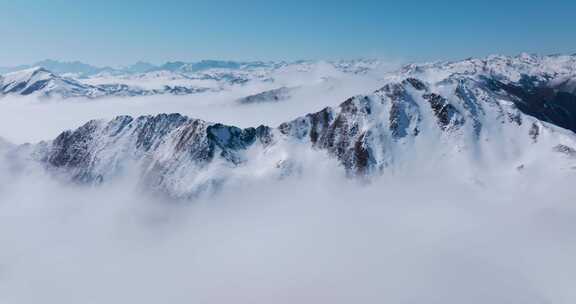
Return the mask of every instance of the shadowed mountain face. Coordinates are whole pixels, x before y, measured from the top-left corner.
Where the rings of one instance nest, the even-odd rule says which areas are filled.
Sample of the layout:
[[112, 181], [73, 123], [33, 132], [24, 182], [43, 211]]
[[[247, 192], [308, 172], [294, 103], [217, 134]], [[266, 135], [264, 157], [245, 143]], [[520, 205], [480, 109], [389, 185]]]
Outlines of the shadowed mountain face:
[[535, 117], [541, 120], [561, 127], [576, 132], [576, 94], [568, 91], [562, 91], [560, 86], [548, 84], [534, 84], [528, 81], [523, 81], [517, 84], [508, 84], [493, 80], [491, 83], [495, 89], [500, 89], [515, 97], [513, 100], [518, 109], [524, 113]]
[[438, 171], [453, 165], [458, 168], [472, 167], [487, 170], [495, 166], [511, 169], [528, 168], [535, 163], [557, 159], [562, 168], [573, 167], [576, 136], [565, 128], [574, 130], [574, 94], [550, 86], [549, 71], [541, 73], [538, 63], [501, 64], [500, 59], [489, 61], [453, 63], [402, 71], [387, 80], [384, 86], [370, 94], [349, 98], [336, 107], [328, 107], [273, 127], [241, 128], [203, 121], [176, 114], [137, 117], [121, 116], [109, 121], [91, 121], [76, 130], [64, 132], [54, 140], [19, 149], [19, 156], [30, 154], [48, 170], [65, 179], [83, 183], [102, 183], [128, 172], [135, 172], [146, 189], [161, 192], [174, 197], [189, 197], [216, 190], [232, 180], [246, 180], [262, 178], [280, 178], [305, 170], [311, 165], [302, 158], [302, 151], [335, 159], [349, 176], [369, 177], [411, 166], [417, 169], [438, 164]]

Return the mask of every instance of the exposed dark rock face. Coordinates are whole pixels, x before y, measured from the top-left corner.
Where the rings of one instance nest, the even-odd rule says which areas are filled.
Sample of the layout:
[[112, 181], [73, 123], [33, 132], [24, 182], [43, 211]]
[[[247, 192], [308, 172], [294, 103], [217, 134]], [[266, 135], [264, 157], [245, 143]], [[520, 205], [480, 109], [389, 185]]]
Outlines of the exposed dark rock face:
[[310, 119], [311, 126], [310, 127], [310, 139], [313, 144], [316, 144], [319, 140], [322, 133], [331, 123], [334, 119], [334, 114], [331, 108], [326, 108], [321, 111], [313, 114], [307, 114]]
[[408, 83], [413, 86], [416, 90], [418, 90], [422, 91], [427, 90], [427, 86], [421, 81], [415, 78], [408, 78], [402, 82], [405, 84]]
[[573, 148], [562, 144], [561, 144], [554, 147], [554, 151], [565, 154], [566, 155], [573, 158], [576, 158], [576, 149]]
[[532, 139], [534, 143], [536, 143], [540, 134], [540, 127], [535, 123], [534, 122], [531, 126], [529, 133], [530, 138]]
[[220, 124], [215, 124], [207, 127], [206, 133], [209, 144], [210, 151], [214, 151], [217, 146], [219, 151], [221, 151], [221, 157], [233, 163], [238, 164], [241, 162], [241, 158], [237, 152], [248, 149], [252, 145], [258, 140], [262, 144], [266, 144], [271, 140], [270, 135], [270, 130], [267, 130], [266, 127], [262, 126], [258, 128], [250, 128], [242, 129], [232, 126], [228, 126]]
[[352, 159], [356, 169], [360, 174], [364, 174], [368, 173], [369, 168], [371, 160], [371, 154], [368, 145], [364, 141], [366, 133], [362, 133], [356, 141], [354, 145], [354, 155]]
[[412, 95], [407, 92], [406, 87], [408, 86], [420, 91], [426, 91], [427, 89], [426, 85], [422, 82], [414, 78], [408, 78], [401, 83], [403, 84], [389, 84], [376, 91], [376, 93], [389, 98], [391, 105], [389, 113], [389, 128], [394, 138], [402, 138], [411, 134], [416, 136], [419, 132], [417, 127], [411, 126], [411, 120], [415, 117], [418, 123], [421, 119], [420, 110]]
[[144, 96], [152, 94], [148, 91], [134, 87], [129, 86], [125, 84], [103, 84], [98, 86], [108, 94], [112, 96]]
[[367, 96], [349, 99], [340, 105], [340, 112], [331, 124], [326, 124], [322, 132], [318, 133], [317, 140], [314, 146], [326, 150], [337, 157], [349, 172], [366, 173], [370, 164], [370, 149], [365, 141], [368, 134], [360, 131], [360, 125], [365, 117], [371, 115], [372, 111], [371, 105], [371, 101]]
[[154, 147], [161, 143], [162, 139], [176, 128], [180, 126], [187, 121], [187, 118], [178, 114], [160, 114], [160, 115], [149, 117], [145, 116], [137, 119], [137, 128], [135, 132], [137, 136], [136, 147], [145, 151], [149, 151], [154, 145]]
[[303, 117], [281, 125], [279, 127], [280, 132], [287, 136], [291, 136], [296, 138], [309, 140], [313, 147], [326, 151], [340, 160], [346, 170], [353, 174], [363, 174], [368, 172], [371, 166], [373, 161], [369, 145], [367, 141], [369, 133], [364, 132], [360, 129], [362, 124], [366, 117], [372, 115], [372, 106], [373, 102], [368, 96], [363, 97], [357, 97], [348, 99], [340, 105], [338, 110], [334, 110], [330, 108], [326, 108], [321, 111], [307, 115]]
[[470, 88], [466, 81], [462, 79], [460, 79], [456, 88], [455, 92], [455, 96], [461, 100], [462, 100], [462, 104], [467, 113], [466, 118], [471, 120], [474, 131], [474, 136], [479, 137], [483, 128], [482, 123], [480, 119], [486, 113], [482, 105], [482, 102], [477, 96], [472, 88]]
[[91, 175], [90, 168], [91, 159], [93, 156], [93, 143], [94, 137], [98, 135], [94, 133], [98, 130], [98, 123], [95, 121], [91, 121], [74, 131], [66, 131], [59, 135], [53, 142], [50, 152], [46, 157], [46, 161], [51, 167], [65, 169], [72, 174], [72, 179], [79, 182], [90, 182], [102, 179], [99, 175]]
[[273, 138], [272, 128], [271, 128], [267, 126], [261, 125], [256, 128], [256, 137], [261, 144], [265, 147], [271, 144], [272, 144]]
[[[42, 80], [34, 83], [23, 90], [22, 89], [21, 95], [29, 95], [44, 88], [49, 82], [49, 80]], [[17, 85], [16, 90], [18, 90], [19, 88], [23, 88], [23, 86], [19, 87]]]
[[393, 136], [397, 138], [401, 137], [405, 137], [407, 135], [407, 131], [405, 127], [402, 127], [407, 125], [408, 118], [403, 108], [401, 103], [393, 103], [390, 109], [390, 113], [389, 122], [391, 131]]
[[91, 144], [98, 126], [97, 121], [91, 121], [74, 131], [66, 131], [60, 134], [53, 142], [53, 148], [50, 155], [48, 157], [48, 162], [55, 167], [76, 167], [88, 161], [90, 156]]
[[444, 130], [445, 130], [452, 126], [452, 127], [457, 128], [463, 125], [465, 121], [463, 117], [460, 112], [443, 97], [434, 93], [430, 93], [428, 94], [424, 94], [422, 97], [428, 101], [438, 121], [438, 125]]
[[213, 141], [217, 146], [223, 149], [245, 149], [251, 145], [255, 141], [256, 137], [256, 129], [254, 128], [241, 129], [237, 127], [231, 126], [227, 126], [218, 123], [207, 127], [207, 135], [208, 139]]

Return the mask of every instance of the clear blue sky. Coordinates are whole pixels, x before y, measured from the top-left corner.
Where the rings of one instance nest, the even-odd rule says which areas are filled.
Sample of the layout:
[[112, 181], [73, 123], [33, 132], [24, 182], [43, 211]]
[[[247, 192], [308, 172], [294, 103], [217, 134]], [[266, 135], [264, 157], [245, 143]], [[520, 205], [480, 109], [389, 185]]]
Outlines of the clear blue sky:
[[0, 66], [35, 62], [42, 59], [79, 60], [99, 65], [117, 65], [143, 60], [157, 63], [170, 60], [229, 59], [237, 60], [302, 59], [369, 57], [387, 57], [408, 60], [452, 59], [491, 54], [515, 54], [523, 51], [542, 53], [576, 53], [576, 0], [521, 1], [503, 0], [466, 1], [441, 1], [397, 0], [393, 1], [297, 0], [233, 0], [189, 1], [167, 0], [162, 1], [110, 0], [0, 0]]

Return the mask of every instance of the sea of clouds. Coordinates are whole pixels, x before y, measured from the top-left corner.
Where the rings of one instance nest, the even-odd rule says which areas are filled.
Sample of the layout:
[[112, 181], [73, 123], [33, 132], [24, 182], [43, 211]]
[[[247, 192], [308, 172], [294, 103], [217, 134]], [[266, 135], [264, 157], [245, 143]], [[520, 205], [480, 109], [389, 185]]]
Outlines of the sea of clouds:
[[[0, 303], [315, 303], [492, 303], [574, 303], [576, 299], [576, 212], [573, 176], [525, 174], [514, 175], [482, 174], [477, 176], [456, 164], [449, 170], [416, 164], [366, 182], [347, 178], [341, 168], [320, 153], [307, 163], [316, 163], [296, 175], [279, 180], [237, 181], [216, 194], [184, 202], [150, 196], [141, 192], [134, 177], [129, 174], [110, 183], [95, 187], [64, 184], [34, 165], [17, 174], [10, 163], [0, 161]], [[365, 90], [363, 86], [329, 89], [318, 86], [284, 103], [240, 106], [232, 102], [242, 94], [233, 92], [183, 97], [152, 97], [90, 101], [46, 101], [18, 99], [0, 100], [0, 136], [14, 143], [33, 142], [52, 138], [62, 131], [82, 124], [89, 119], [110, 117], [122, 114], [155, 114], [161, 112], [180, 112], [193, 117], [245, 126], [254, 126], [263, 123], [273, 125], [331, 104], [337, 104], [347, 97]]]
[[450, 175], [405, 173], [385, 175], [366, 184], [348, 179], [337, 169], [323, 167], [281, 180], [270, 180], [257, 183], [236, 183], [217, 194], [186, 202], [178, 202], [142, 195], [130, 177], [97, 187], [64, 185], [35, 169], [23, 175], [3, 177], [0, 197], [0, 303], [231, 303], [352, 303], [572, 303], [576, 297], [572, 282], [576, 279], [576, 208], [573, 203], [574, 191], [566, 181], [551, 179], [546, 184], [533, 177], [520, 177], [515, 186], [495, 180], [482, 185]]

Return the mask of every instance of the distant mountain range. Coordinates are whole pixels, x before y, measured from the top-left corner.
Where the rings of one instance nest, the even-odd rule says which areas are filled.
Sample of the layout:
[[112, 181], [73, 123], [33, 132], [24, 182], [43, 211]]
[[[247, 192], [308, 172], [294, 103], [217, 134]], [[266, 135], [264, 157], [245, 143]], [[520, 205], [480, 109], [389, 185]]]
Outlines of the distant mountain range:
[[0, 68], [3, 73], [0, 77], [0, 97], [4, 95], [24, 95], [28, 96], [69, 98], [74, 97], [96, 98], [111, 96], [136, 96], [166, 94], [182, 95], [208, 91], [219, 91], [231, 86], [257, 82], [274, 82], [279, 75], [290, 73], [304, 74], [322, 67], [326, 77], [330, 77], [334, 72], [345, 74], [362, 74], [377, 70], [385, 64], [376, 60], [360, 60], [325, 62], [307, 61], [289, 62], [241, 62], [206, 60], [192, 63], [180, 62], [171, 62], [158, 66], [142, 62], [123, 68], [97, 67], [79, 62], [62, 62], [51, 60], [45, 60], [35, 64], [10, 68]]
[[[146, 62], [139, 61], [134, 64], [122, 67], [99, 67], [77, 61], [66, 62], [48, 59], [33, 64], [8, 67], [0, 67], [0, 73], [8, 73], [37, 67], [41, 67], [57, 74], [81, 78], [88, 77], [101, 73], [121, 74], [144, 73], [154, 71], [168, 71], [186, 73], [195, 73], [213, 69], [238, 70], [246, 70], [260, 68], [275, 69], [283, 66], [292, 65], [312, 64], [317, 61], [305, 60], [291, 62], [281, 61], [277, 62], [253, 61], [248, 62], [213, 60], [204, 60], [196, 62], [186, 62], [180, 61], [168, 62], [160, 65], [156, 65]], [[363, 72], [367, 69], [372, 68], [382, 62], [378, 60], [363, 59], [361, 60], [344, 60], [330, 62], [341, 69], [350, 72]]]

